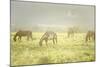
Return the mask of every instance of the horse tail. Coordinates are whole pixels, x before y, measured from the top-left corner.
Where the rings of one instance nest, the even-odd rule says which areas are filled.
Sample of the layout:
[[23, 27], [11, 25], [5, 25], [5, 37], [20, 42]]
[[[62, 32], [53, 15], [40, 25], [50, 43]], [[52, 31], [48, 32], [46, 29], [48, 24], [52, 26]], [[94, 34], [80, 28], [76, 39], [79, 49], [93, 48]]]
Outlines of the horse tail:
[[68, 38], [69, 38], [71, 34], [69, 31], [68, 34], [67, 32]]
[[93, 38], [95, 42], [95, 36], [96, 38], [95, 32], [93, 32]]
[[95, 39], [96, 35], [94, 33], [94, 42], [96, 38]]
[[88, 40], [88, 36], [86, 34], [85, 41], [86, 43]]
[[30, 36], [33, 41], [32, 32], [30, 32]]
[[85, 42], [89, 41], [91, 36], [91, 35], [90, 31], [88, 31], [85, 38]]
[[17, 34], [17, 32], [14, 36], [13, 40], [16, 41]]
[[55, 34], [56, 44], [57, 42], [57, 34]]
[[57, 34], [53, 32], [53, 38], [54, 44], [56, 42], [57, 44]]
[[58, 39], [57, 38], [57, 33], [56, 36], [56, 44], [57, 42]]

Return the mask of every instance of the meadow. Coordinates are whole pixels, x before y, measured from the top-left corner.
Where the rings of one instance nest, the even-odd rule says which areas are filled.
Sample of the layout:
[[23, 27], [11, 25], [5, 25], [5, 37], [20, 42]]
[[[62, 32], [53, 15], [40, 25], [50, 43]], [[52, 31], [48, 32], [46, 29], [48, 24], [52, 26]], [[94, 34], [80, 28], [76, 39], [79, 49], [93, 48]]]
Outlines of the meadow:
[[93, 40], [89, 41], [86, 43], [85, 41], [85, 37], [86, 33], [76, 33], [74, 37], [70, 37], [70, 38], [67, 37], [67, 33], [65, 32], [61, 33], [63, 32], [58, 32], [57, 35], [58, 40], [57, 44], [53, 44], [51, 40], [50, 42], [49, 40], [48, 45], [47, 47], [45, 43], [43, 43], [43, 46], [39, 46], [39, 41], [41, 37], [44, 33], [45, 32], [33, 32], [33, 34], [32, 32], [33, 40], [29, 40], [28, 42], [26, 37], [23, 37], [21, 41], [17, 41], [15, 42], [13, 41], [13, 37], [15, 34], [15, 32], [11, 32], [11, 66], [22, 65], [31, 65], [44, 64], [48, 64], [63, 63], [67, 63], [80, 62], [95, 61], [95, 42]]

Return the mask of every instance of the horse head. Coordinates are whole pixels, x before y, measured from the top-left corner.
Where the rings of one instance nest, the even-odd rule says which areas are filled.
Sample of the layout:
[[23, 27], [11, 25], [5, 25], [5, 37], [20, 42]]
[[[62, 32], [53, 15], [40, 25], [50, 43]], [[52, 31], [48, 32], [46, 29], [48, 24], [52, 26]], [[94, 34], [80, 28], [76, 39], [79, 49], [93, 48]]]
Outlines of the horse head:
[[16, 34], [13, 39], [15, 42], [16, 40]]

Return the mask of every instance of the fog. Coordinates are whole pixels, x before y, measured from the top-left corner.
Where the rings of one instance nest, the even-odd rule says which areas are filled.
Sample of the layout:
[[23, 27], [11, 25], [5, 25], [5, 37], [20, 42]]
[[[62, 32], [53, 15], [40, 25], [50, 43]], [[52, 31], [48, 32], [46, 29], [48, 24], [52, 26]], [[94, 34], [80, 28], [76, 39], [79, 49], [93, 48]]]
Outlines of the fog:
[[26, 28], [26, 30], [39, 31], [51, 30], [60, 31], [65, 31], [70, 27], [74, 27], [74, 26], [79, 28], [82, 30], [80, 31], [94, 30], [95, 22], [95, 6], [91, 5], [92, 6], [87, 5], [89, 6], [77, 5], [61, 4], [45, 3], [31, 2], [15, 1], [11, 1], [11, 31], [17, 31], [21, 29], [21, 30], [25, 30]]

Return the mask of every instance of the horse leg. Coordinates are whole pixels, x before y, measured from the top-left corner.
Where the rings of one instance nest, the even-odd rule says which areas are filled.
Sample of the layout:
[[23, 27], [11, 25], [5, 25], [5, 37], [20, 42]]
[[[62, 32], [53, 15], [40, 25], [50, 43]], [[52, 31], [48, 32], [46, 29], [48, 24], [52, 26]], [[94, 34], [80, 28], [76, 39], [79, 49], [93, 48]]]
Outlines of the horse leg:
[[57, 38], [55, 38], [56, 42], [57, 44]]
[[40, 40], [39, 45], [42, 46], [42, 42], [44, 42]]
[[53, 44], [55, 44], [55, 39], [53, 37]]
[[88, 36], [86, 34], [85, 42], [89, 41], [88, 40]]
[[29, 41], [29, 36], [27, 36], [27, 41]]
[[33, 40], [32, 35], [30, 36], [31, 40]]
[[18, 37], [18, 40], [20, 40], [20, 37]]
[[95, 36], [94, 34], [93, 39], [95, 42]]
[[74, 33], [72, 33], [72, 37], [74, 37]]
[[47, 41], [48, 43], [48, 40], [46, 39], [45, 42], [48, 47]]
[[69, 39], [70, 35], [68, 32], [68, 37]]
[[88, 37], [88, 41], [90, 41], [92, 37], [89, 35]]
[[18, 40], [21, 41], [21, 36], [20, 37], [19, 35]]

